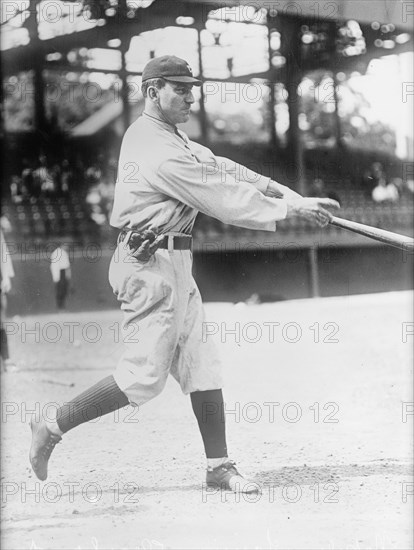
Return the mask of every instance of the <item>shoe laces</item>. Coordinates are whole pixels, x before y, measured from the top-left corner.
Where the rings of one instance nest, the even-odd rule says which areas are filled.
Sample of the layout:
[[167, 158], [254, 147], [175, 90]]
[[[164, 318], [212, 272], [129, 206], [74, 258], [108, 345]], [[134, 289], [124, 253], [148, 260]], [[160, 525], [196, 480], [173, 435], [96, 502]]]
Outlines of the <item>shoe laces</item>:
[[45, 444], [43, 449], [43, 453], [44, 457], [48, 459], [50, 456], [55, 446], [60, 442], [62, 438], [58, 435], [54, 434], [51, 433], [48, 438], [47, 442]]
[[221, 469], [228, 472], [228, 471], [233, 470], [238, 474], [237, 470], [235, 467], [236, 463], [233, 461], [229, 461], [218, 467]]

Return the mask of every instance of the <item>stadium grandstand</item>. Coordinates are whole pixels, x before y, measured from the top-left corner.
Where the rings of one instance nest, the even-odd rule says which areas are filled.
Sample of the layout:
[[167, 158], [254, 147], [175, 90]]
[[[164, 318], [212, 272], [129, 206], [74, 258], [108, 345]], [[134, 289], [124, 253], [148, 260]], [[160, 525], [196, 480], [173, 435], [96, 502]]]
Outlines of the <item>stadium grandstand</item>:
[[[168, 53], [185, 57], [205, 84], [197, 93], [190, 121], [183, 128], [191, 138], [210, 147], [215, 153], [240, 162], [291, 187], [306, 196], [325, 196], [339, 199], [344, 218], [412, 236], [414, 178], [413, 171], [412, 84], [413, 46], [412, 15], [407, 2], [328, 2], [246, 1], [86, 0], [82, 3], [29, 0], [2, 3], [2, 118], [1, 143], [4, 159], [2, 167], [2, 219], [8, 226], [8, 238], [45, 246], [52, 241], [68, 241], [81, 247], [91, 241], [110, 248], [117, 237], [109, 222], [120, 142], [125, 129], [142, 111], [141, 72], [150, 58]], [[379, 255], [384, 248], [366, 238], [331, 227], [322, 231], [300, 220], [279, 222], [274, 246], [282, 251], [293, 244], [307, 253], [310, 266], [309, 294], [320, 293], [318, 254], [333, 246], [341, 250], [377, 249]], [[252, 253], [270, 240], [269, 235], [228, 226], [200, 214], [195, 230], [195, 252], [210, 255], [224, 244], [229, 255], [243, 245]], [[411, 275], [406, 264], [401, 286], [411, 286]]]

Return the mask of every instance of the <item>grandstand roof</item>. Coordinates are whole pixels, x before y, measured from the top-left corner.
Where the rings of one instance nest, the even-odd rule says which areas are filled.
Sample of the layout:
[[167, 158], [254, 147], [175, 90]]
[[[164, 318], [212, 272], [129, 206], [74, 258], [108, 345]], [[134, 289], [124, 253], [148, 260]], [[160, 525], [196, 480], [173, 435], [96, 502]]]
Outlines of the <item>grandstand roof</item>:
[[404, 0], [335, 0], [335, 3], [331, 0], [298, 0], [294, 1], [290, 0], [187, 0], [190, 2], [202, 4], [212, 4], [217, 7], [222, 6], [250, 5], [276, 10], [280, 13], [289, 13], [293, 15], [313, 16], [322, 19], [333, 19], [340, 20], [353, 19], [363, 23], [370, 23], [376, 21], [383, 23], [391, 23], [398, 27], [413, 31], [414, 10], [412, 2]]
[[[105, 105], [83, 121], [72, 129], [69, 134], [73, 138], [82, 138], [92, 136], [105, 129], [109, 126], [113, 128], [118, 135], [122, 136], [125, 130], [121, 122], [123, 106], [121, 102], [112, 102]], [[191, 112], [189, 121], [181, 127], [192, 140], [200, 137], [200, 121], [197, 113]], [[132, 121], [142, 112], [144, 106], [144, 101], [142, 100], [132, 106]]]
[[122, 115], [123, 105], [121, 102], [112, 102], [105, 105], [75, 127], [73, 129], [71, 133], [71, 137], [87, 137], [95, 134]]

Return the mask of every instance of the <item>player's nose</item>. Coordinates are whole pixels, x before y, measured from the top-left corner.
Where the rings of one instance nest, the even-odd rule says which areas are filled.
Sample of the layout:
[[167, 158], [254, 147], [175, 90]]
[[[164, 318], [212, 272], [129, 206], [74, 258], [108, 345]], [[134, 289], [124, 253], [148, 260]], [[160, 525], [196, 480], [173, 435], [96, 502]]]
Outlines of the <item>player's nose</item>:
[[190, 104], [190, 105], [194, 103], [195, 101], [194, 95], [193, 95], [192, 91], [189, 91], [187, 94], [186, 99], [186, 103]]

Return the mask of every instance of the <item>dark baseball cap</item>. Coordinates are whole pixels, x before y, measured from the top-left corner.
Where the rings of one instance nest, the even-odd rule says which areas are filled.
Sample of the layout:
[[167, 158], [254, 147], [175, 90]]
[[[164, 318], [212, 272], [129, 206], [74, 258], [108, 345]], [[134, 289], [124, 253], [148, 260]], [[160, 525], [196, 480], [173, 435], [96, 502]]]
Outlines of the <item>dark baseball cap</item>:
[[192, 70], [188, 63], [186, 61], [175, 56], [170, 56], [168, 55], [155, 58], [148, 62], [144, 69], [142, 76], [142, 81], [144, 81], [155, 78], [163, 78], [169, 81], [176, 82], [189, 83], [199, 87], [203, 82], [193, 77]]

